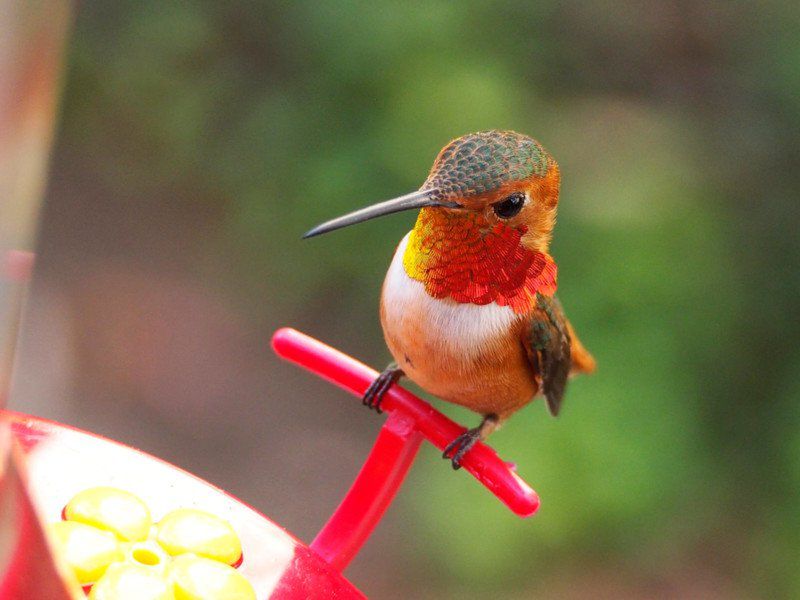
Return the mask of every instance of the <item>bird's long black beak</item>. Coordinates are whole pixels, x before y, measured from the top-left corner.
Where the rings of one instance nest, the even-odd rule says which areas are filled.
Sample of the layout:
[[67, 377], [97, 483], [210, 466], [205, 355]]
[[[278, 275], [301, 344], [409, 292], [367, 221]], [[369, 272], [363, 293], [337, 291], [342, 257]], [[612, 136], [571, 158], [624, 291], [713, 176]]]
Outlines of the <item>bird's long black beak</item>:
[[312, 237], [377, 217], [407, 210], [433, 206], [452, 208], [462, 207], [458, 203], [439, 200], [435, 190], [425, 190], [411, 193], [400, 197], [375, 204], [333, 219], [316, 226], [303, 235], [304, 239]]

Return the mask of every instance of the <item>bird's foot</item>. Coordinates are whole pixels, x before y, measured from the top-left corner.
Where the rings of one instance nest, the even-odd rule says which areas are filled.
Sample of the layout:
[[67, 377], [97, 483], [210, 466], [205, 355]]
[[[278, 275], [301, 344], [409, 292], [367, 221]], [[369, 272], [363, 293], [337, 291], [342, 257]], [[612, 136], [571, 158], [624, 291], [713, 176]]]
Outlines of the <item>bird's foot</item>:
[[375, 410], [380, 414], [383, 412], [380, 407], [384, 396], [388, 390], [404, 373], [396, 364], [392, 363], [385, 369], [380, 374], [370, 385], [367, 389], [362, 399], [362, 403], [369, 408]]
[[457, 437], [446, 446], [441, 457], [451, 460], [453, 469], [457, 470], [461, 468], [461, 460], [477, 442], [483, 439], [496, 429], [499, 421], [497, 415], [493, 414], [485, 415], [479, 426], [468, 430]]
[[480, 427], [476, 427], [468, 430], [449, 443], [445, 448], [442, 455], [443, 459], [450, 459], [452, 463], [452, 467], [455, 471], [461, 468], [461, 461], [463, 457], [481, 438]]

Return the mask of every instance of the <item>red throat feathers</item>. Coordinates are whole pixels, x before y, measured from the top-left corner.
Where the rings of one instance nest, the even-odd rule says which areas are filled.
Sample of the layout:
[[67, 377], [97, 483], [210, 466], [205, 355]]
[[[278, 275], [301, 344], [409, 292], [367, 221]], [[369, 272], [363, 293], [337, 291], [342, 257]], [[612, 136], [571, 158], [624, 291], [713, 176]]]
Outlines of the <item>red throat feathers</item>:
[[501, 306], [509, 306], [515, 313], [526, 313], [535, 305], [537, 293], [552, 297], [557, 288], [557, 266], [548, 254], [527, 248], [521, 239], [527, 231], [527, 226], [512, 227], [501, 222], [491, 225], [480, 214], [470, 211], [449, 211], [425, 208], [421, 210], [414, 229], [410, 234], [403, 260], [404, 269], [409, 276], [423, 283], [428, 294], [436, 298], [450, 298], [456, 302], [483, 305], [494, 302]]

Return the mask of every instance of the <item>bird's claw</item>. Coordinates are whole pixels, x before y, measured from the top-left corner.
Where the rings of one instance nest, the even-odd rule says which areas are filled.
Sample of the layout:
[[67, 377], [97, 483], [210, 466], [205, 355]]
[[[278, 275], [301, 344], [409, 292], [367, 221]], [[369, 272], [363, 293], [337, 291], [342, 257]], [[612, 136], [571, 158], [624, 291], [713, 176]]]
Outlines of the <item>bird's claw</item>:
[[365, 392], [362, 400], [362, 404], [370, 409], [374, 409], [379, 414], [383, 413], [380, 407], [384, 397], [389, 388], [401, 377], [404, 372], [393, 365], [383, 371], [370, 385]]
[[452, 463], [452, 467], [455, 471], [461, 468], [461, 460], [466, 454], [481, 438], [481, 427], [468, 430], [460, 435], [448, 444], [445, 448], [442, 455], [443, 459], [450, 459]]

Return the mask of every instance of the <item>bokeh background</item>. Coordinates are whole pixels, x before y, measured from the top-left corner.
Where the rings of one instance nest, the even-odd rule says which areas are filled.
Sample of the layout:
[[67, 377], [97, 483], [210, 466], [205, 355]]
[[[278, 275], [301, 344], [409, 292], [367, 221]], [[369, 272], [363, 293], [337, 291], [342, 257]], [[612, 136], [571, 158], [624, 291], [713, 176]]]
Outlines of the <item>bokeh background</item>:
[[[559, 160], [563, 175], [560, 217], [552, 250], [560, 266], [560, 296], [577, 330], [600, 364], [596, 375], [572, 381], [563, 415], [554, 421], [537, 402], [513, 418], [491, 441], [539, 491], [544, 503], [536, 518], [519, 521], [464, 472], [454, 473], [431, 447], [424, 448], [405, 488], [347, 576], [376, 598], [714, 598], [797, 597], [800, 593], [798, 500], [800, 496], [800, 317], [800, 210], [800, 13], [796, 3], [771, 1], [476, 2], [155, 2], [109, 1], [80, 3], [66, 49], [63, 94], [38, 244], [39, 260], [23, 331], [12, 407], [65, 421], [150, 451], [223, 486], [308, 541], [347, 490], [381, 423], [353, 399], [275, 359], [268, 346], [275, 328], [292, 324], [380, 368], [388, 361], [376, 312], [380, 285], [394, 248], [415, 217], [404, 213], [303, 243], [299, 235], [313, 224], [347, 210], [417, 189], [440, 146], [462, 133], [489, 128], [516, 129], [539, 139]], [[456, 419], [471, 425], [474, 415], [445, 406]]]

